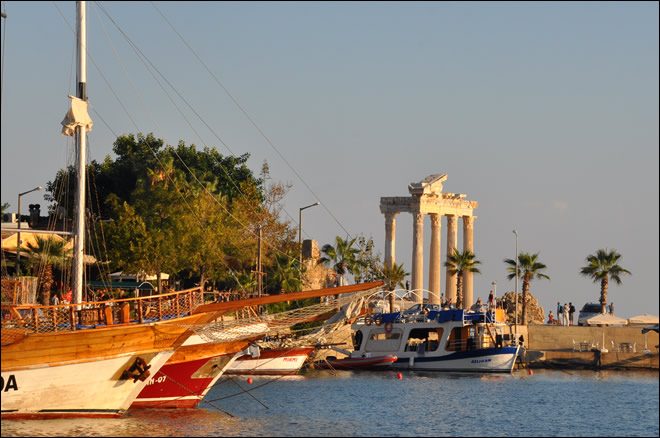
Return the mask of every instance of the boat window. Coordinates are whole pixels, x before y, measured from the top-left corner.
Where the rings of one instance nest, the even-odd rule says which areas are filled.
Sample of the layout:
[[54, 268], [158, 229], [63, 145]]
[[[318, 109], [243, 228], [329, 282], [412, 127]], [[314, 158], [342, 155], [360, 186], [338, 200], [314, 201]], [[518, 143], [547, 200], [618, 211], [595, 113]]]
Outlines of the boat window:
[[383, 329], [373, 330], [365, 344], [364, 352], [374, 352], [387, 353], [391, 354], [398, 351], [401, 343], [402, 332], [401, 329], [393, 329], [389, 334]]
[[443, 332], [443, 328], [419, 328], [411, 330], [406, 343], [405, 351], [434, 351], [438, 349]]
[[370, 337], [370, 340], [382, 340], [395, 339], [399, 339], [401, 335], [400, 331], [396, 333], [393, 329], [393, 331], [389, 333], [385, 332], [381, 333], [372, 333]]
[[447, 351], [462, 351], [466, 349], [467, 340], [469, 337], [469, 333], [470, 327], [456, 327], [451, 330], [447, 343], [446, 348]]

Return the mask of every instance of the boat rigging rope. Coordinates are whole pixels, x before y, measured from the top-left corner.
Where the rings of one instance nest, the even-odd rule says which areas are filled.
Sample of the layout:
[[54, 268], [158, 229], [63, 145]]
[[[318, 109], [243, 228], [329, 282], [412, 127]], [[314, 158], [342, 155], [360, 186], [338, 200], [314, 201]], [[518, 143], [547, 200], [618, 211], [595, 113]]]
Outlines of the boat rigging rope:
[[[326, 324], [310, 334], [290, 341], [291, 345], [285, 345], [285, 347], [293, 346], [294, 341], [297, 345], [308, 345], [317, 341], [332, 332], [345, 323], [347, 312], [353, 313], [360, 308], [360, 302], [367, 295], [374, 292], [369, 290], [337, 297], [330, 297], [325, 302], [274, 314], [265, 313], [251, 317], [227, 321], [217, 320], [209, 323], [186, 325], [190, 330], [201, 337], [207, 343], [218, 343], [246, 339], [287, 329], [296, 324], [309, 321], [321, 315], [331, 312], [338, 308], [343, 309], [328, 320]], [[260, 346], [268, 347], [268, 342], [262, 342]]]

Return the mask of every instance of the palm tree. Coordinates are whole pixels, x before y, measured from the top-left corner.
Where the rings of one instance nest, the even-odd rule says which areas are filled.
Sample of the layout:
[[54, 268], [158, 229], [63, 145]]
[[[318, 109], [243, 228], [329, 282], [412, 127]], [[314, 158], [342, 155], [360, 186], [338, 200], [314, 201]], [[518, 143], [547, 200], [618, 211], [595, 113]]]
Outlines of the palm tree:
[[463, 275], [465, 272], [480, 273], [480, 270], [475, 266], [482, 263], [475, 259], [475, 255], [469, 250], [465, 250], [461, 252], [456, 248], [454, 248], [452, 253], [447, 255], [447, 260], [444, 265], [445, 267], [449, 268], [448, 272], [452, 275], [457, 275], [457, 299], [456, 308], [463, 308], [464, 306], [462, 289], [463, 285]]
[[251, 272], [242, 271], [238, 272], [234, 272], [232, 277], [227, 282], [231, 287], [237, 291], [241, 291], [245, 292], [250, 291], [256, 291], [257, 287], [257, 281], [256, 276]]
[[39, 277], [38, 281], [42, 305], [50, 305], [50, 294], [51, 288], [54, 282], [53, 275], [53, 266], [64, 266], [66, 263], [66, 259], [70, 257], [71, 250], [66, 248], [67, 242], [62, 239], [57, 239], [53, 237], [45, 238], [35, 235], [35, 243], [27, 242], [26, 255], [32, 265], [36, 265], [39, 269]]
[[[403, 281], [409, 273], [405, 271], [402, 264], [398, 264], [394, 263], [392, 267], [385, 265], [382, 269], [382, 276], [385, 283], [385, 287], [388, 291], [392, 292], [398, 286], [405, 288]], [[389, 293], [390, 312], [394, 312], [394, 293]]]
[[267, 286], [271, 292], [277, 293], [284, 292], [295, 292], [303, 290], [297, 267], [297, 258], [286, 254], [277, 254], [273, 263], [273, 264], [268, 271], [267, 282]]
[[600, 249], [594, 255], [590, 255], [585, 258], [589, 265], [581, 268], [580, 274], [593, 278], [594, 283], [600, 281], [601, 285], [600, 303], [601, 305], [601, 314], [606, 312], [609, 277], [619, 285], [622, 283], [621, 276], [627, 274], [631, 274], [631, 272], [621, 267], [618, 263], [622, 256], [614, 250]]
[[[518, 272], [519, 278], [522, 278], [523, 282], [522, 313], [522, 323], [527, 325], [526, 312], [526, 296], [529, 291], [531, 279], [546, 279], [550, 280], [550, 277], [542, 273], [541, 271], [547, 268], [544, 264], [537, 261], [538, 253], [534, 254], [524, 253], [518, 253]], [[504, 262], [510, 266], [506, 269], [509, 273], [507, 278], [510, 280], [516, 278], [516, 261], [512, 259], [504, 259]]]
[[339, 286], [347, 284], [344, 277], [347, 271], [352, 273], [358, 270], [356, 267], [357, 259], [356, 255], [360, 251], [353, 247], [356, 241], [356, 238], [343, 240], [340, 236], [336, 236], [336, 247], [326, 243], [322, 248], [321, 251], [327, 255], [319, 259], [319, 262], [331, 266], [339, 276]]

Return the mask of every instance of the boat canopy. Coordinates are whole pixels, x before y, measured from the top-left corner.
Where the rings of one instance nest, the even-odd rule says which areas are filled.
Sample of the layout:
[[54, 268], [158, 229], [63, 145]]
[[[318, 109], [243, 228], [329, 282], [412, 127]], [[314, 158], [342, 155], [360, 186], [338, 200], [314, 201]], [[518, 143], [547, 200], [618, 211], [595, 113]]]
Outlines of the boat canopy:
[[98, 281], [88, 281], [85, 285], [91, 288], [121, 289], [128, 289], [151, 290], [155, 290], [154, 286], [148, 282], [138, 282], [124, 281], [118, 282], [110, 281], [112, 282]]

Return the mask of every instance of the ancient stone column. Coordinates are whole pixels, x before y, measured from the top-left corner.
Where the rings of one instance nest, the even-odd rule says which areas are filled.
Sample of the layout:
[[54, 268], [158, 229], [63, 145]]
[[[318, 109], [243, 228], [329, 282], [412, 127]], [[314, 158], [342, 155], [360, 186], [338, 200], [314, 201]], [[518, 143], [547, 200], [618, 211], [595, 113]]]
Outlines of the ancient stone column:
[[385, 248], [384, 265], [391, 268], [395, 262], [395, 248], [396, 226], [396, 222], [395, 217], [398, 212], [394, 213], [386, 213], [385, 216], [386, 221], [385, 224]]
[[[475, 216], [463, 216], [463, 250], [466, 251], [468, 250], [474, 253], [473, 242], [473, 233]], [[468, 309], [474, 304], [473, 295], [473, 272], [464, 272], [463, 287], [464, 299], [463, 308]]]
[[413, 214], [413, 245], [411, 281], [411, 287], [414, 291], [415, 302], [419, 303], [423, 303], [423, 251], [424, 247], [423, 234], [423, 228], [424, 214], [416, 213], [418, 214]]
[[431, 237], [429, 268], [429, 302], [433, 304], [440, 304], [441, 286], [440, 288], [441, 280], [441, 222], [442, 216], [439, 214], [430, 214], [432, 228]]
[[[455, 248], [457, 248], [457, 215], [446, 215], [447, 221], [447, 239], [446, 256], [453, 254]], [[452, 298], [452, 302], [456, 305], [456, 286], [457, 288], [456, 279], [457, 281], [456, 274], [450, 274], [449, 269], [451, 268], [446, 268], [446, 279], [445, 298], [447, 299]]]

